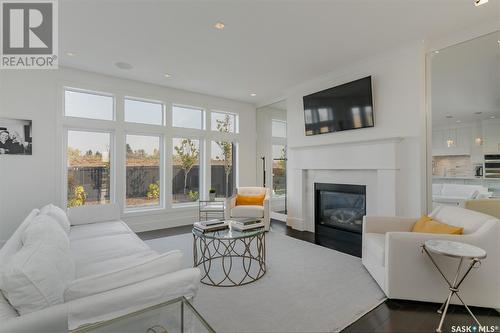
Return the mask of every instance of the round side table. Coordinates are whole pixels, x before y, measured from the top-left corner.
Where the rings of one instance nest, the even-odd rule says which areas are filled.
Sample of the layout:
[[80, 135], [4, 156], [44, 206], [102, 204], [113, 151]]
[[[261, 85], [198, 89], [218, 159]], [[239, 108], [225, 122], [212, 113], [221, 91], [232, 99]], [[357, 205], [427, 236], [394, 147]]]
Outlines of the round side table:
[[[446, 300], [441, 306], [437, 312], [441, 314], [440, 322], [436, 332], [441, 332], [442, 327], [452, 296], [455, 295], [465, 307], [476, 323], [480, 326], [481, 325], [470, 309], [459, 295], [459, 288], [473, 267], [479, 267], [481, 262], [480, 260], [486, 258], [487, 254], [484, 250], [478, 247], [468, 244], [457, 242], [441, 240], [427, 240], [422, 246], [422, 250], [426, 253], [432, 262], [449, 286], [449, 294]], [[438, 255], [443, 255], [448, 257], [460, 259], [456, 273], [452, 283], [448, 279], [437, 264], [431, 253]], [[464, 260], [470, 260], [469, 265], [465, 272], [462, 276], [460, 276], [461, 270]]]

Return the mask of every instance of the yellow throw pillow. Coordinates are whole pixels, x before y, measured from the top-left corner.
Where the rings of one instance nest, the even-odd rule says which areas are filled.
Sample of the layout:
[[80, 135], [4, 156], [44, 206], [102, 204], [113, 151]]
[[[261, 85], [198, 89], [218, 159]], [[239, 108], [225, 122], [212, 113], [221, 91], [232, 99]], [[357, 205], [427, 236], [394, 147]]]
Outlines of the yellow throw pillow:
[[439, 222], [435, 220], [428, 216], [423, 215], [415, 224], [412, 229], [412, 232], [428, 233], [441, 234], [450, 234], [459, 235], [463, 234], [463, 228], [450, 225]]
[[236, 198], [236, 205], [258, 205], [262, 206], [265, 198], [265, 195], [257, 196], [247, 196], [237, 195]]

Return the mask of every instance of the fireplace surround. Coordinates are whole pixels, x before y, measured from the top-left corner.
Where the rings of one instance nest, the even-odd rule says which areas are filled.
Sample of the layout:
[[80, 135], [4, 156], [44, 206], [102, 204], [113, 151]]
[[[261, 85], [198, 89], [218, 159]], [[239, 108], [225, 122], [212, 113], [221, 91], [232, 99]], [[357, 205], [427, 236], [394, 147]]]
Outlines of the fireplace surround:
[[361, 240], [363, 217], [366, 213], [366, 185], [339, 184], [321, 183], [314, 183], [315, 228], [315, 240], [317, 244], [326, 246], [352, 255], [361, 256]]

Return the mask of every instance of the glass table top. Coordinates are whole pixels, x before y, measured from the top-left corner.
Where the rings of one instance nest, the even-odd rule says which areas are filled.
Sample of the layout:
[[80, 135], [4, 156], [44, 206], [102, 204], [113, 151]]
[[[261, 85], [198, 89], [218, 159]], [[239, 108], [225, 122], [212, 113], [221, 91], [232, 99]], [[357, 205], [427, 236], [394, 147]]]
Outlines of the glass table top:
[[198, 312], [191, 303], [191, 302], [184, 297], [181, 297], [128, 314], [109, 320], [82, 326], [74, 330], [69, 331], [69, 333], [114, 333], [116, 332], [125, 333], [215, 333], [215, 331]]
[[231, 226], [227, 229], [210, 232], [206, 232], [204, 233], [194, 228], [193, 227], [192, 233], [199, 237], [214, 239], [221, 239], [225, 240], [236, 239], [242, 238], [251, 237], [264, 233], [265, 231], [264, 227], [256, 229], [245, 231], [241, 231], [233, 229], [232, 230]]
[[432, 252], [452, 257], [461, 258], [475, 258], [482, 259], [486, 257], [486, 251], [478, 247], [469, 244], [458, 242], [442, 240], [428, 240], [424, 243], [426, 249]]

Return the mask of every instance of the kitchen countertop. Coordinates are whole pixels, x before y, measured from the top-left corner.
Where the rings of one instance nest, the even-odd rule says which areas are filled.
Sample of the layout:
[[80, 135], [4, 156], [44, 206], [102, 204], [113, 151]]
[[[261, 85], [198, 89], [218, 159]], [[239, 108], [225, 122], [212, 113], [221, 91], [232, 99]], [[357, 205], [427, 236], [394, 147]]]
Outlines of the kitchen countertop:
[[500, 178], [491, 178], [473, 177], [458, 177], [460, 176], [455, 177], [447, 176], [448, 177], [440, 176], [432, 176], [433, 179], [441, 179], [460, 180], [473, 180], [492, 181], [500, 181]]

